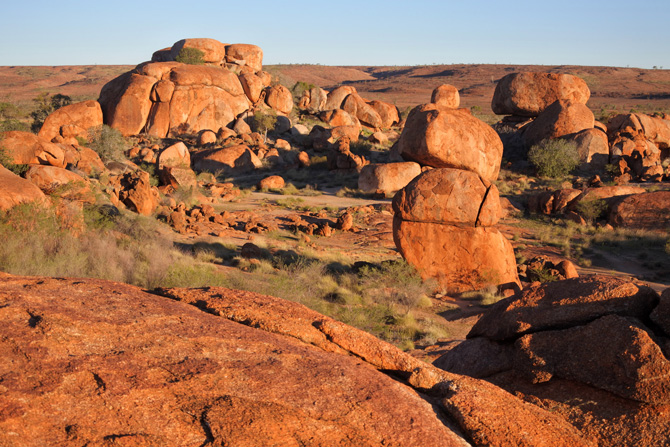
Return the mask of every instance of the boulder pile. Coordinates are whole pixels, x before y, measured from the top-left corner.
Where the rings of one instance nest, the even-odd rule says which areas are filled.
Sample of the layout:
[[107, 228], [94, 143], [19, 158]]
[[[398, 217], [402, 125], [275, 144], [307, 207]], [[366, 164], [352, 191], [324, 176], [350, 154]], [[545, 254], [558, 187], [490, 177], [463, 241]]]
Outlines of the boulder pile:
[[[519, 288], [514, 254], [511, 244], [495, 227], [501, 215], [498, 191], [493, 183], [499, 172], [503, 148], [500, 140], [491, 127], [474, 117], [467, 110], [448, 107], [458, 103], [452, 90], [451, 99], [422, 105], [412, 110], [398, 142], [398, 150], [402, 157], [430, 168], [414, 179], [394, 196], [394, 240], [403, 257], [418, 269], [423, 278], [435, 278], [446, 291], [454, 293], [477, 289], [492, 285]], [[444, 98], [441, 94], [435, 93], [433, 98]], [[439, 91], [449, 91], [442, 86]]]
[[[287, 115], [293, 109], [293, 99], [290, 91], [282, 86], [271, 86], [272, 76], [262, 70], [262, 50], [254, 45], [241, 44], [225, 45], [213, 39], [186, 39], [175, 43], [173, 47], [155, 52], [151, 62], [141, 63], [135, 69], [116, 78], [103, 87], [99, 99], [102, 109], [105, 123], [119, 130], [124, 135], [135, 135], [142, 132], [161, 138], [182, 133], [197, 133], [203, 130], [217, 131], [230, 126], [239, 118], [244, 117], [251, 108], [270, 108], [280, 115]], [[177, 62], [178, 56], [184, 48], [194, 48], [204, 52], [203, 65], [193, 65]]]
[[[612, 277], [587, 276], [578, 278], [532, 286], [494, 305], [472, 328], [465, 341], [435, 361], [435, 365], [450, 372], [488, 380], [514, 393], [521, 391], [529, 401], [551, 406], [554, 411], [565, 416], [601, 445], [660, 445], [667, 441], [670, 430], [667, 414], [670, 397], [668, 347], [670, 343], [670, 328], [666, 312], [670, 303], [669, 289], [660, 297], [652, 288]], [[637, 425], [638, 418], [650, 418], [655, 422]]]

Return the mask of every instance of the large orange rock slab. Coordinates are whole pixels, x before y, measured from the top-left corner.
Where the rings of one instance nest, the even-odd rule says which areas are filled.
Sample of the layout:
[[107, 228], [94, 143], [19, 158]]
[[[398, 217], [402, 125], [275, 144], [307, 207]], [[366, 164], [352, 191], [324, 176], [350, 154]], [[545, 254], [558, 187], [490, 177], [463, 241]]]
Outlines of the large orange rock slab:
[[329, 110], [338, 109], [342, 108], [343, 103], [347, 96], [351, 94], [357, 93], [355, 87], [349, 86], [339, 86], [328, 93], [326, 102], [323, 110]]
[[37, 202], [41, 202], [46, 201], [46, 197], [38, 187], [29, 181], [17, 175], [0, 165], [0, 210], [4, 211], [22, 203]]
[[395, 244], [406, 261], [417, 268], [423, 278], [434, 278], [450, 293], [457, 293], [469, 290], [481, 289], [490, 285], [519, 284], [514, 253], [511, 244], [497, 229], [490, 227], [460, 227], [437, 223], [404, 221], [396, 216], [393, 223], [393, 232]]
[[206, 38], [189, 38], [175, 42], [171, 48], [170, 52], [171, 60], [175, 60], [183, 48], [191, 48], [199, 50], [203, 52], [203, 62], [210, 64], [220, 64], [224, 61], [226, 54], [226, 45], [214, 39]]
[[291, 91], [287, 88], [281, 85], [277, 85], [268, 88], [265, 99], [266, 104], [273, 109], [283, 114], [288, 115], [293, 108], [293, 97]]
[[398, 143], [399, 151], [403, 159], [434, 167], [445, 167], [472, 171], [491, 182], [497, 178], [502, 158], [503, 146], [498, 134], [489, 126], [466, 111], [458, 109], [439, 108], [434, 104], [425, 104], [417, 107], [410, 112]]
[[621, 199], [611, 207], [608, 217], [610, 224], [617, 227], [667, 230], [670, 225], [670, 191], [655, 191], [632, 195]]
[[540, 286], [532, 286], [495, 304], [471, 329], [468, 338], [481, 336], [494, 340], [510, 340], [524, 334], [553, 329], [585, 324], [606, 315], [613, 314], [645, 319], [659, 302], [658, 294], [652, 289], [646, 286], [629, 282], [623, 279], [603, 276], [583, 276], [583, 277], [548, 283]]
[[361, 96], [356, 93], [352, 93], [346, 97], [342, 105], [342, 109], [358, 119], [362, 124], [374, 128], [381, 128], [384, 123], [379, 113], [364, 100]]
[[44, 446], [106, 445], [114, 441], [128, 445], [203, 445], [426, 446], [462, 446], [467, 444], [444, 425], [431, 404], [412, 389], [379, 372], [357, 358], [324, 352], [292, 337], [286, 337], [247, 327], [182, 303], [146, 293], [135, 287], [105, 281], [15, 277], [0, 273], [0, 340], [2, 391], [0, 397], [0, 440], [1, 445]]
[[394, 197], [393, 204], [395, 215], [405, 221], [424, 222], [432, 222], [453, 225], [492, 226], [496, 224], [502, 214], [498, 190], [494, 184], [484, 181], [473, 172], [447, 168], [429, 170], [414, 179]]
[[91, 100], [69, 105], [56, 110], [47, 117], [38, 135], [46, 140], [51, 141], [57, 137], [61, 137], [65, 139], [79, 137], [88, 138], [88, 129], [99, 126], [103, 124], [103, 117], [102, 110], [99, 103], [94, 100]]
[[261, 48], [255, 45], [249, 44], [232, 44], [226, 46], [226, 61], [238, 65], [245, 67], [249, 70], [254, 73], [262, 71], [263, 52]]
[[155, 82], [154, 78], [131, 72], [128, 72], [114, 79], [103, 86], [98, 100], [101, 105], [105, 124], [117, 129], [125, 136], [139, 134], [145, 126], [152, 106], [150, 95]]
[[495, 90], [491, 106], [494, 113], [500, 115], [513, 115], [533, 117], [537, 116], [553, 103], [558, 100], [567, 100], [577, 103], [586, 104], [590, 96], [590, 91], [585, 81], [575, 76], [566, 74], [529, 72], [515, 73], [504, 76], [498, 83]]

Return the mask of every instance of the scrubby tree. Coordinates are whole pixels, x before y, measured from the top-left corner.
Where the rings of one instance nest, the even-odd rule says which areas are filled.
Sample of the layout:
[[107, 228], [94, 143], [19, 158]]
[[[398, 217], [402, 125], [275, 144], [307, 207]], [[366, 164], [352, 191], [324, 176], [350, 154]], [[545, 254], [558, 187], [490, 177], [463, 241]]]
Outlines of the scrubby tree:
[[579, 165], [580, 158], [576, 143], [561, 139], [548, 139], [542, 141], [536, 145], [532, 146], [528, 153], [528, 160], [534, 165], [539, 176], [554, 178], [562, 177], [568, 174]]
[[277, 115], [274, 110], [260, 111], [261, 110], [254, 112], [253, 119], [253, 130], [260, 133], [264, 134], [265, 139], [267, 139], [267, 132], [274, 129], [277, 121]]
[[98, 154], [104, 162], [113, 161], [121, 161], [125, 159], [124, 153], [127, 149], [128, 145], [125, 139], [118, 130], [104, 124], [90, 129], [88, 135], [89, 147], [98, 153]]
[[205, 53], [201, 50], [196, 48], [184, 47], [179, 52], [175, 59], [175, 61], [182, 63], [194, 65], [203, 65]]
[[72, 100], [69, 96], [60, 94], [51, 95], [47, 93], [42, 93], [32, 100], [37, 105], [35, 110], [29, 114], [33, 121], [31, 127], [31, 131], [35, 133], [39, 132], [46, 118], [57, 109], [71, 104]]

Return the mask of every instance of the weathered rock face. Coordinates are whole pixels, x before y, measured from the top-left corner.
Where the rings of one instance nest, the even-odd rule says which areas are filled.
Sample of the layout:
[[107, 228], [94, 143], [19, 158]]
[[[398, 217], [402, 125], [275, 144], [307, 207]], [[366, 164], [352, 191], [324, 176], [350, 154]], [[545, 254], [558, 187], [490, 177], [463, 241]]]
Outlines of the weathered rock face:
[[649, 229], [667, 229], [670, 225], [670, 191], [657, 191], [653, 192], [648, 192], [628, 196], [620, 200], [611, 206], [608, 218], [611, 225], [619, 227]]
[[328, 93], [326, 102], [323, 110], [329, 110], [338, 109], [342, 108], [343, 103], [348, 95], [353, 94], [357, 92], [355, 88], [351, 86], [340, 86]]
[[258, 184], [258, 189], [262, 190], [275, 189], [282, 189], [285, 185], [285, 181], [281, 176], [277, 175], [272, 175], [261, 180]]
[[319, 114], [319, 118], [326, 123], [333, 127], [346, 126], [355, 126], [360, 127], [360, 123], [357, 119], [347, 112], [341, 109], [335, 109], [322, 112]]
[[0, 165], [0, 210], [5, 211], [17, 205], [24, 203], [45, 201], [46, 197], [38, 187], [29, 181], [17, 175]]
[[400, 115], [398, 109], [395, 105], [385, 102], [377, 100], [374, 100], [367, 103], [381, 118], [381, 128], [388, 128], [397, 125], [400, 121]]
[[[208, 313], [190, 305], [146, 293], [134, 287], [97, 280], [76, 280], [15, 277], [3, 274], [0, 280], [0, 314], [3, 322], [0, 349], [4, 358], [0, 368], [4, 391], [0, 397], [4, 411], [0, 423], [0, 445], [13, 445], [18, 438], [24, 446], [57, 444], [65, 446], [109, 444], [110, 440], [122, 439], [123, 445], [200, 445], [204, 443], [242, 445], [330, 445], [357, 446], [390, 445], [463, 446], [468, 444], [444, 425], [427, 399], [358, 359], [326, 351], [289, 337], [245, 326]], [[239, 296], [237, 292], [218, 290], [219, 295]]]
[[560, 138], [570, 141], [573, 141], [577, 146], [582, 167], [587, 167], [597, 171], [603, 170], [609, 161], [609, 147], [607, 135], [599, 129], [592, 129], [586, 129], [575, 134], [564, 136]]
[[581, 104], [586, 104], [590, 96], [590, 91], [585, 81], [575, 76], [566, 74], [524, 72], [510, 74], [503, 77], [498, 83], [495, 90], [491, 106], [494, 113], [500, 115], [515, 115], [532, 117], [540, 115], [549, 105], [559, 100], [563, 100]]
[[632, 134], [637, 133], [642, 133], [646, 139], [659, 146], [664, 147], [670, 147], [670, 121], [662, 118], [641, 114], [622, 114], [614, 117], [607, 123], [607, 131], [609, 135], [614, 135], [620, 132], [624, 132]]
[[469, 112], [458, 109], [439, 108], [433, 104], [426, 104], [413, 109], [410, 113], [398, 143], [400, 153], [404, 159], [435, 167], [446, 167], [473, 171], [489, 182], [495, 180], [499, 172], [503, 149], [502, 143], [496, 132], [488, 125], [469, 114]]
[[555, 138], [589, 129], [593, 129], [595, 120], [593, 114], [587, 106], [581, 103], [562, 100], [553, 103], [540, 113], [536, 119], [525, 127], [523, 138], [527, 147], [530, 147], [545, 139], [550, 139]]
[[490, 227], [461, 227], [437, 223], [404, 221], [395, 216], [393, 232], [395, 243], [404, 258], [418, 269], [423, 278], [434, 278], [450, 293], [458, 293], [463, 291], [480, 289], [492, 285], [506, 285], [519, 284], [514, 253], [511, 244], [497, 229]]
[[394, 197], [393, 204], [395, 215], [404, 221], [421, 222], [433, 222], [451, 225], [492, 226], [498, 222], [502, 213], [497, 187], [489, 182], [484, 181], [475, 173], [468, 171], [446, 168], [428, 170], [415, 178]]
[[452, 108], [455, 109], [459, 108], [460, 104], [460, 96], [457, 88], [451, 85], [447, 84], [443, 84], [435, 88], [432, 93], [431, 98], [431, 103], [433, 103], [440, 107]]
[[159, 196], [158, 192], [150, 183], [150, 177], [148, 173], [144, 171], [138, 170], [139, 171], [123, 174], [120, 180], [121, 188], [118, 198], [122, 203], [132, 211], [144, 215], [151, 215], [158, 205], [159, 201]]
[[259, 158], [245, 145], [237, 145], [224, 148], [219, 148], [202, 150], [197, 152], [192, 155], [193, 167], [196, 171], [204, 171], [213, 172], [222, 171], [226, 173], [247, 172], [254, 169], [260, 168], [262, 164]]
[[419, 164], [414, 162], [401, 162], [399, 163], [371, 164], [363, 167], [360, 172], [358, 183], [359, 189], [366, 192], [370, 192], [381, 191], [385, 193], [393, 193], [403, 188], [413, 179], [421, 173], [421, 168]]
[[245, 68], [249, 71], [255, 73], [260, 72], [262, 68], [263, 52], [261, 48], [255, 45], [247, 44], [232, 44], [226, 46], [226, 62], [230, 64], [234, 64], [242, 67], [243, 71]]
[[651, 288], [628, 282], [622, 279], [600, 276], [590, 276], [581, 278], [549, 283], [544, 285], [527, 288], [515, 296], [501, 301], [492, 307], [473, 327], [468, 336], [470, 338], [482, 336], [492, 340], [502, 341], [516, 338], [528, 333], [585, 324], [606, 315], [613, 314], [643, 318], [648, 315], [658, 303], [658, 295]]
[[159, 168], [168, 167], [190, 167], [191, 163], [190, 153], [186, 145], [181, 141], [166, 148], [158, 155], [157, 162]]
[[355, 117], [364, 125], [374, 128], [380, 128], [383, 124], [381, 117], [361, 96], [356, 93], [352, 93], [346, 97], [342, 105], [342, 109], [349, 113], [350, 115]]
[[250, 73], [242, 73], [239, 78], [242, 85], [244, 91], [251, 103], [255, 104], [260, 100], [264, 87], [262, 79], [258, 76], [254, 74]]
[[58, 145], [38, 136], [28, 132], [16, 131], [10, 131], [2, 133], [2, 146], [5, 150], [6, 154], [14, 164], [42, 164], [63, 167], [65, 166], [65, 154], [62, 148]]
[[92, 100], [82, 102], [69, 105], [56, 110], [47, 117], [38, 135], [48, 141], [52, 141], [61, 139], [70, 144], [77, 144], [76, 137], [88, 138], [88, 130], [92, 127], [96, 127], [103, 124], [103, 115], [99, 102]]
[[266, 104], [273, 109], [283, 114], [288, 115], [293, 108], [293, 98], [290, 90], [282, 85], [277, 85], [268, 88], [265, 99]]
[[54, 195], [68, 199], [89, 203], [95, 203], [95, 196], [90, 188], [87, 180], [73, 172], [69, 171], [65, 169], [52, 166], [34, 165], [27, 170], [25, 178], [38, 187], [47, 194]]
[[[591, 276], [532, 287], [493, 306], [473, 328], [467, 340], [435, 361], [435, 365], [451, 372], [486, 378], [514, 394], [524, 395], [527, 401], [550, 407], [554, 413], [561, 414], [577, 426], [598, 445], [641, 445], [649, 447], [665, 443], [670, 433], [670, 417], [667, 410], [670, 399], [670, 383], [667, 379], [670, 363], [664, 353], [669, 341], [662, 316], [668, 307], [655, 291], [645, 286], [610, 277]], [[646, 324], [651, 320], [658, 326], [652, 331]]]
[[117, 129], [124, 135], [133, 135], [144, 131], [153, 136], [165, 137], [170, 133], [189, 132], [196, 133], [204, 129], [217, 130], [232, 123], [238, 115], [247, 110], [251, 104], [237, 75], [230, 71], [218, 67], [189, 65], [172, 62], [157, 62], [138, 65], [134, 70], [116, 78], [105, 85], [101, 91], [99, 101], [102, 107], [105, 123]]
[[325, 110], [325, 104], [326, 106], [328, 92], [319, 87], [314, 87], [310, 89], [305, 91], [300, 99], [298, 104], [299, 108], [307, 110], [313, 112], [317, 112]]

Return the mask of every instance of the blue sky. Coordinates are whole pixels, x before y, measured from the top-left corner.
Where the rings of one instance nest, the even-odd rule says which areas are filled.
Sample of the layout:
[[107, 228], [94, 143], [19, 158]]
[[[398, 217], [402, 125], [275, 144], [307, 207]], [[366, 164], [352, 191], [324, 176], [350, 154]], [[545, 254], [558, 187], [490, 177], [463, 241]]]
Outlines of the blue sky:
[[670, 69], [670, 39], [667, 32], [670, 21], [670, 0], [641, 0], [637, 2], [615, 0], [513, 1], [474, 0], [446, 1], [304, 1], [221, 0], [217, 1], [94, 1], [39, 1], [23, 0], [3, 5], [0, 32], [0, 65], [39, 65], [136, 64], [150, 59], [154, 50], [170, 46], [177, 40], [190, 37], [210, 37], [226, 43], [253, 43], [264, 50], [264, 64], [303, 63], [330, 65], [409, 65], [475, 63], [626, 66], [648, 68], [655, 66]]

